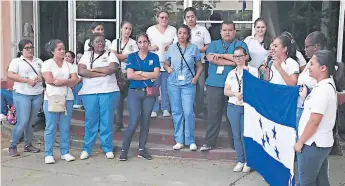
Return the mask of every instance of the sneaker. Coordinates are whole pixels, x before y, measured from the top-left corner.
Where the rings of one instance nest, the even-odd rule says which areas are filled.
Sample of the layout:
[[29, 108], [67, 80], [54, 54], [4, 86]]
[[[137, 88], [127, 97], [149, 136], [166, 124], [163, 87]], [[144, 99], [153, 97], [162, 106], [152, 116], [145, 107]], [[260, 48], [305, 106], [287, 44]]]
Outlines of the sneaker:
[[40, 149], [35, 147], [31, 145], [28, 145], [24, 147], [24, 152], [39, 153], [40, 151]]
[[76, 160], [75, 159], [75, 157], [70, 154], [66, 154], [62, 156], [61, 155], [61, 159], [67, 161], [68, 162]]
[[183, 144], [179, 143], [178, 143], [174, 145], [173, 148], [175, 150], [179, 150], [183, 148], [185, 146]]
[[200, 151], [208, 151], [212, 149], [212, 146], [205, 144], [200, 148]]
[[234, 167], [233, 172], [241, 172], [243, 169], [244, 165], [245, 164], [240, 162]]
[[152, 112], [151, 114], [151, 118], [153, 118], [157, 117], [157, 112]]
[[0, 121], [6, 121], [7, 119], [7, 117], [5, 115], [1, 114], [0, 115]]
[[168, 110], [164, 110], [163, 113], [163, 117], [170, 117], [171, 115], [169, 111]]
[[105, 155], [107, 159], [113, 159], [114, 157], [114, 153], [112, 152], [107, 152]]
[[45, 159], [45, 163], [48, 164], [54, 164], [55, 162], [54, 157], [52, 156], [46, 156]]
[[245, 163], [243, 167], [243, 168], [242, 172], [247, 173], [251, 171], [251, 169], [248, 165], [247, 167], [247, 163]]
[[73, 108], [76, 109], [80, 109], [84, 106], [82, 105], [73, 105]]
[[17, 147], [9, 147], [9, 156], [14, 157], [20, 156], [20, 155], [17, 150]]
[[89, 156], [88, 152], [84, 151], [83, 150], [80, 156], [80, 160], [84, 160], [89, 158]]
[[147, 150], [139, 150], [138, 155], [139, 158], [143, 158], [147, 160], [152, 160], [152, 156], [148, 154]]
[[195, 143], [192, 143], [190, 146], [190, 150], [192, 151], [196, 151], [197, 149], [197, 147]]
[[121, 153], [119, 157], [119, 160], [122, 161], [127, 161], [128, 160], [127, 153], [124, 152], [126, 151], [121, 151]]

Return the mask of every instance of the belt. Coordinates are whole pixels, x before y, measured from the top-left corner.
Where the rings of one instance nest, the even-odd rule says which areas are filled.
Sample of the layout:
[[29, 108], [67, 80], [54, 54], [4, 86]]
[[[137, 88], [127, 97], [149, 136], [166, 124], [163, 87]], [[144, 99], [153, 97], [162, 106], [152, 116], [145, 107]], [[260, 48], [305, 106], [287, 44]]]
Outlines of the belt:
[[131, 89], [139, 91], [146, 91], [146, 87], [144, 88], [129, 88]]

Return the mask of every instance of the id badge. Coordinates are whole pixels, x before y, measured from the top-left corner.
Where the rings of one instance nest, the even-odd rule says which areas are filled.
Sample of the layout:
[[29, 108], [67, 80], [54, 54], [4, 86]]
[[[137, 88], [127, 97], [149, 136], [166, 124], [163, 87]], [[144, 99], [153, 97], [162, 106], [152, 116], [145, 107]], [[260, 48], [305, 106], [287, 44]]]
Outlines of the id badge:
[[223, 74], [224, 68], [224, 66], [218, 66], [217, 69], [216, 74]]
[[178, 78], [179, 82], [180, 81], [186, 80], [185, 79], [184, 75], [179, 75]]
[[153, 60], [149, 60], [149, 65], [153, 65]]

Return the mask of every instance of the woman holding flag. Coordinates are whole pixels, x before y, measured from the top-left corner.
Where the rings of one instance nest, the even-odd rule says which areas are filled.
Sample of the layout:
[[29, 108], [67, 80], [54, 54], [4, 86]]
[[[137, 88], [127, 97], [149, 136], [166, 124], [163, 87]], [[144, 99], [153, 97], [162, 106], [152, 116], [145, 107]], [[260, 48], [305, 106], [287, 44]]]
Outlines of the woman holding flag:
[[237, 160], [239, 161], [232, 171], [236, 172], [248, 172], [252, 169], [246, 165], [243, 137], [244, 125], [244, 117], [243, 94], [243, 88], [242, 90], [243, 85], [242, 80], [243, 82], [243, 70], [248, 70], [252, 74], [257, 77], [258, 76], [257, 69], [248, 65], [247, 61], [248, 59], [248, 55], [246, 51], [242, 46], [235, 48], [233, 57], [236, 64], [236, 68], [230, 71], [225, 82], [224, 95], [229, 97], [228, 103], [227, 115], [229, 119], [231, 126], [236, 154]]
[[298, 127], [298, 132], [299, 138], [294, 148], [297, 153], [298, 170], [299, 178], [299, 186], [315, 185], [324, 186], [330, 186], [328, 171], [329, 173], [328, 157], [334, 142], [333, 134], [332, 130], [335, 125], [337, 105], [337, 97], [336, 90], [338, 89], [337, 82], [333, 79], [338, 76], [338, 71], [335, 70], [336, 62], [335, 58], [331, 51], [321, 50], [315, 53], [311, 59], [308, 67], [310, 76], [318, 82], [309, 95], [307, 95], [307, 89], [304, 85], [300, 92], [300, 96], [305, 99], [304, 108]]

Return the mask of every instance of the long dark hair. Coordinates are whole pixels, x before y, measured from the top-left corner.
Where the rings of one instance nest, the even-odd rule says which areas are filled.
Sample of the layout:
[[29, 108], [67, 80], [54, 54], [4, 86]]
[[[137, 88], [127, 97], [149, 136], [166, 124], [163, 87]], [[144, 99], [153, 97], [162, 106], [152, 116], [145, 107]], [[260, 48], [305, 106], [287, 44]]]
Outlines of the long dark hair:
[[287, 56], [293, 59], [298, 62], [298, 59], [296, 55], [296, 45], [293, 45], [294, 41], [292, 40], [287, 36], [278, 36], [277, 39], [279, 39], [281, 42], [283, 46], [283, 47], [287, 47]]
[[[262, 44], [265, 50], [269, 50], [270, 46], [270, 45], [272, 42], [272, 37], [269, 35], [267, 29], [264, 35], [264, 38], [262, 42], [259, 44]], [[266, 21], [262, 18], [257, 18], [254, 22], [254, 26], [255, 28], [258, 22], [262, 22], [266, 25], [266, 29], [267, 27]]]
[[179, 26], [177, 30], [177, 34], [178, 34], [178, 30], [181, 28], [183, 28], [187, 30], [188, 38], [187, 37], [187, 42], [190, 42], [191, 38], [191, 30], [187, 25], [183, 24]]
[[25, 46], [25, 45], [29, 44], [29, 43], [33, 45], [32, 41], [27, 39], [23, 39], [19, 42], [18, 46], [19, 52], [18, 51], [16, 57], [18, 57], [22, 56], [22, 52]]
[[318, 50], [314, 55], [316, 56], [317, 60], [320, 65], [325, 65], [328, 71], [328, 77], [330, 77], [332, 76], [335, 83], [336, 89], [338, 91], [342, 91], [340, 85], [339, 87], [340, 83], [338, 80], [341, 79], [338, 77], [342, 75], [342, 73], [339, 69], [339, 67], [337, 71], [335, 67], [339, 65], [338, 64], [334, 55], [333, 52], [332, 52], [328, 50]]

